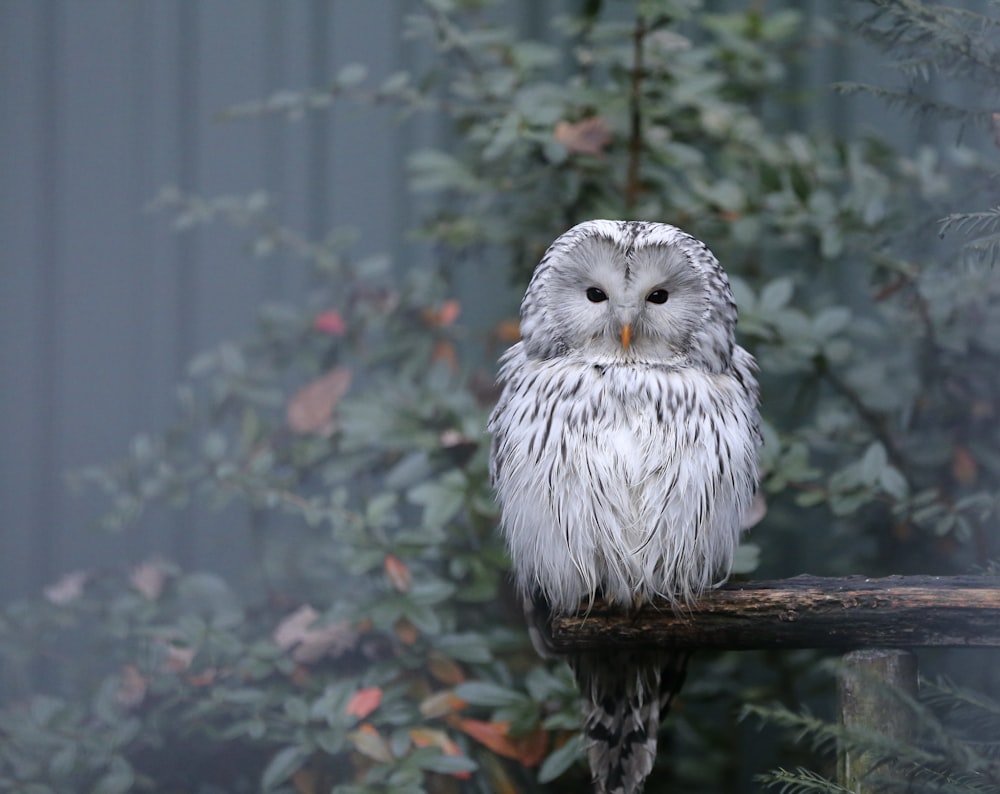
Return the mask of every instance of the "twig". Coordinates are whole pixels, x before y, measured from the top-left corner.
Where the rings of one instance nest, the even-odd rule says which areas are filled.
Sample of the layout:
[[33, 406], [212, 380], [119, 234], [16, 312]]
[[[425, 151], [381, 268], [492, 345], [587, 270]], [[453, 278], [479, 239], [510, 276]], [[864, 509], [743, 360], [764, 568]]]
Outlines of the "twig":
[[624, 201], [626, 210], [630, 213], [635, 209], [641, 189], [640, 178], [640, 167], [643, 144], [642, 133], [642, 82], [644, 74], [644, 43], [647, 30], [645, 18], [641, 14], [636, 16], [636, 23], [633, 35], [633, 59], [629, 100], [630, 120], [630, 130], [628, 144], [628, 163]]

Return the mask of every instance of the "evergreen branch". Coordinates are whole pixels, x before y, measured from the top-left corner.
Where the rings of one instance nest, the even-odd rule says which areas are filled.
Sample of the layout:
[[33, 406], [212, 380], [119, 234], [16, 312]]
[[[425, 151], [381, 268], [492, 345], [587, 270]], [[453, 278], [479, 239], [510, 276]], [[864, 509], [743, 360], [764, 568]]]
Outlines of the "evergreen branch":
[[821, 775], [804, 768], [800, 767], [793, 770], [788, 770], [780, 768], [772, 772], [756, 776], [755, 780], [771, 788], [777, 789], [780, 794], [854, 794], [850, 790], [836, 784]]
[[890, 107], [912, 113], [917, 118], [934, 117], [944, 121], [971, 123], [989, 130], [992, 126], [993, 110], [984, 109], [973, 109], [935, 99], [931, 99], [919, 95], [912, 90], [906, 92], [887, 89], [867, 84], [847, 81], [835, 84], [834, 88], [844, 94], [865, 93], [880, 100]]
[[1000, 205], [989, 210], [967, 213], [953, 213], [941, 219], [939, 233], [942, 237], [952, 230], [971, 235], [985, 232], [989, 234], [1000, 233]]
[[876, 8], [856, 24], [856, 29], [867, 39], [894, 56], [903, 51], [924, 60], [932, 50], [934, 54], [933, 66], [940, 72], [955, 77], [970, 77], [986, 85], [996, 85], [1000, 72], [1000, 53], [992, 45], [1000, 28], [1000, 19], [970, 11], [925, 3], [920, 0], [868, 0]]

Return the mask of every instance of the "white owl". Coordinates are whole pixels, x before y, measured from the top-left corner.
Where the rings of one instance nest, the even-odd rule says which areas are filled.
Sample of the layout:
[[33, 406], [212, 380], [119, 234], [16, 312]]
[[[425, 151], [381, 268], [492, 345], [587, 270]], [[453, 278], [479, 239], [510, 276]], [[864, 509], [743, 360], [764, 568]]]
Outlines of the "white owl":
[[[564, 614], [585, 610], [598, 595], [628, 608], [659, 597], [679, 608], [729, 576], [741, 528], [756, 490], [759, 411], [754, 358], [734, 341], [737, 312], [725, 273], [706, 245], [675, 227], [658, 223], [594, 220], [573, 227], [551, 245], [534, 272], [521, 306], [521, 339], [501, 359], [502, 395], [488, 425], [493, 436], [491, 472], [517, 585], [527, 604]], [[590, 766], [598, 792], [638, 792], [652, 767], [660, 718], [682, 681], [687, 656], [665, 651], [622, 651], [611, 648], [571, 659], [582, 693]]]

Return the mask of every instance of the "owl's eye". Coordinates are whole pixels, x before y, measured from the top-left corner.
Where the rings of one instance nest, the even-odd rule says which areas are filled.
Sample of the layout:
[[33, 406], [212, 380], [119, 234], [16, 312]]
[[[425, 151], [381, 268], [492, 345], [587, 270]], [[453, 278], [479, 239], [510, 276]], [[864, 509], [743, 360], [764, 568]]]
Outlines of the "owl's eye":
[[608, 297], [606, 293], [597, 287], [591, 287], [586, 290], [586, 295], [589, 301], [596, 303], [607, 301]]
[[647, 301], [656, 304], [663, 304], [668, 300], [669, 294], [665, 289], [658, 289], [651, 292], [647, 297]]

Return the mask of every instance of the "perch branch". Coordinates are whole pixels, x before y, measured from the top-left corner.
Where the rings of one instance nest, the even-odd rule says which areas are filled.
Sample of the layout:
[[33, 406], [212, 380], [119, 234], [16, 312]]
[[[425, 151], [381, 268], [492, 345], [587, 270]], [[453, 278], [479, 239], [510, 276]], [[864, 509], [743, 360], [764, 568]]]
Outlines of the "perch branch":
[[616, 646], [735, 650], [806, 648], [877, 648], [933, 646], [972, 647], [1000, 647], [1000, 577], [954, 577], [822, 578], [805, 575], [783, 580], [730, 583], [706, 595], [681, 614], [675, 614], [665, 602], [649, 604], [637, 610], [626, 610], [598, 602], [578, 614], [553, 616], [550, 627], [552, 646], [559, 652], [612, 648]]

